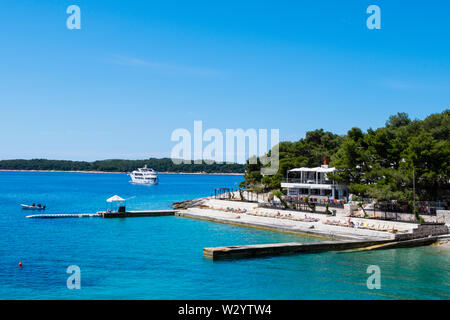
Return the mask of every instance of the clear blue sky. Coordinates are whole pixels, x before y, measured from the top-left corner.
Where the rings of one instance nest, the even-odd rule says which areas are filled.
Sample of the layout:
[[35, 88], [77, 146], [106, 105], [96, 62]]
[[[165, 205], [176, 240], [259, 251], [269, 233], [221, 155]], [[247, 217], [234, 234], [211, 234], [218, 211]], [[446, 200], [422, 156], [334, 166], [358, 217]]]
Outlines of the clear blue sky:
[[[205, 128], [279, 128], [281, 140], [298, 140], [309, 130], [320, 128], [342, 134], [355, 125], [363, 129], [381, 127], [390, 115], [400, 111], [409, 113], [412, 118], [422, 118], [431, 113], [440, 112], [450, 106], [450, 5], [448, 1], [233, 1], [147, 1], [45, 0], [39, 1], [3, 0], [0, 4], [0, 138], [0, 159], [41, 157], [55, 159], [90, 160], [112, 158], [138, 158], [169, 156], [174, 143], [170, 141], [171, 132], [177, 128], [193, 129], [193, 120], [202, 120]], [[380, 5], [382, 15], [382, 30], [366, 29], [366, 8], [371, 4]], [[66, 29], [66, 9], [71, 3], [81, 7], [82, 30]]]

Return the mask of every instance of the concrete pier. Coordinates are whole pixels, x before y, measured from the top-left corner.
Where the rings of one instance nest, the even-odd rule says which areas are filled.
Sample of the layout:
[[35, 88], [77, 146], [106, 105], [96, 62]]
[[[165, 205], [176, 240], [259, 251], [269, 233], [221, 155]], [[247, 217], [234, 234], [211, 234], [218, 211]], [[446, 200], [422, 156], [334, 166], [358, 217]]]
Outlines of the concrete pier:
[[350, 250], [351, 252], [360, 251], [383, 250], [387, 249], [402, 248], [407, 248], [421, 246], [425, 246], [430, 245], [438, 241], [438, 237], [428, 236], [430, 237], [407, 240], [394, 241], [378, 245], [371, 246], [358, 249]]
[[176, 214], [176, 210], [146, 210], [142, 211], [136, 211], [116, 212], [106, 213], [105, 211], [101, 211], [96, 213], [67, 214], [43, 214], [31, 215], [25, 217], [27, 218], [39, 218], [43, 219], [66, 218], [76, 218], [93, 217], [114, 218], [137, 217], [145, 217], [168, 216], [172, 216]]
[[146, 217], [167, 216], [174, 216], [176, 212], [176, 210], [146, 210], [142, 211], [136, 211], [116, 212], [106, 213], [105, 211], [99, 212], [97, 213], [99, 214], [104, 218], [116, 218], [137, 217]]
[[263, 256], [268, 256], [301, 253], [314, 253], [326, 251], [336, 251], [353, 249], [383, 244], [391, 242], [394, 240], [378, 240], [358, 241], [333, 241], [313, 242], [301, 243], [297, 242], [287, 243], [263, 244], [253, 245], [203, 248], [203, 256], [214, 259], [224, 259], [247, 258]]
[[399, 241], [393, 240], [352, 241], [330, 241], [320, 242], [300, 243], [296, 242], [290, 243], [265, 244], [206, 248], [203, 249], [203, 256], [214, 259], [227, 259], [248, 258], [266, 256], [270, 256], [301, 253], [315, 253], [327, 251], [339, 251], [352, 252], [391, 249], [398, 248], [407, 248], [421, 246], [430, 245], [436, 242], [439, 237], [430, 237]]

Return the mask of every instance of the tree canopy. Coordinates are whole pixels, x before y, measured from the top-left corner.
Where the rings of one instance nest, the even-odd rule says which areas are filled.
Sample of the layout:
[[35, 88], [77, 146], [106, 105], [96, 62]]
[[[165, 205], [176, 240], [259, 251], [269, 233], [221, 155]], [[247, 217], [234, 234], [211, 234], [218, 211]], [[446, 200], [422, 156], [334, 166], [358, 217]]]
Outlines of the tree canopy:
[[330, 158], [338, 149], [342, 142], [343, 137], [321, 129], [307, 132], [305, 137], [296, 142], [281, 142], [279, 145], [279, 154], [280, 158], [278, 171], [275, 175], [262, 177], [260, 173], [261, 163], [251, 164], [247, 160], [247, 167], [244, 184], [253, 185], [261, 183], [269, 189], [274, 189], [279, 188], [281, 182], [286, 176], [288, 170], [296, 167], [309, 166], [316, 166], [321, 163], [325, 157]]
[[369, 129], [365, 132], [355, 127], [350, 129], [345, 136], [341, 136], [321, 130], [307, 132], [305, 137], [296, 142], [283, 142], [279, 143], [280, 157], [280, 169], [276, 175], [263, 177], [258, 174], [261, 164], [247, 166], [244, 185], [261, 184], [267, 189], [279, 188], [281, 180], [286, 176], [287, 170], [297, 167], [312, 167], [320, 165], [324, 157], [331, 159], [330, 165], [335, 166], [339, 169], [336, 174], [330, 176], [336, 181], [348, 185], [351, 192], [360, 196], [374, 198], [380, 200], [394, 200], [407, 201], [412, 198], [413, 170], [416, 189], [416, 200], [437, 200], [449, 197], [450, 181], [450, 109], [438, 114], [433, 114], [422, 120], [411, 120], [406, 113], [398, 113], [390, 117], [384, 127], [375, 130]]

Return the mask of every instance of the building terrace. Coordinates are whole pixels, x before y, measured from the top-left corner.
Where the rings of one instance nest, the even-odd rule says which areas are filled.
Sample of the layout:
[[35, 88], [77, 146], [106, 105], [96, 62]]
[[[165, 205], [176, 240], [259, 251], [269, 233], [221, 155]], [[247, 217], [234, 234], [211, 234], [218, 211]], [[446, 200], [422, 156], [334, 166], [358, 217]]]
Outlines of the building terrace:
[[327, 163], [319, 167], [311, 168], [304, 167], [288, 170], [286, 179], [281, 183], [281, 187], [287, 189], [287, 195], [290, 197], [302, 197], [315, 198], [316, 201], [331, 200], [348, 200], [348, 189], [346, 185], [338, 184], [334, 181], [328, 178], [327, 174], [336, 172], [336, 167], [329, 167]]

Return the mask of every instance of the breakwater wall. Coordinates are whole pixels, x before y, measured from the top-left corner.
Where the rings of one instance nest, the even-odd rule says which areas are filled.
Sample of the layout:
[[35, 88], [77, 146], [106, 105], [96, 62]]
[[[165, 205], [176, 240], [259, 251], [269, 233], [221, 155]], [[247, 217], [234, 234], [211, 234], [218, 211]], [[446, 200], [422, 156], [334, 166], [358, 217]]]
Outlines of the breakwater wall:
[[407, 240], [423, 238], [432, 236], [436, 236], [448, 234], [449, 230], [447, 226], [443, 223], [422, 223], [412, 230], [412, 233], [400, 234], [396, 234], [395, 237], [396, 240]]
[[251, 258], [291, 254], [310, 253], [316, 253], [328, 251], [363, 251], [414, 247], [428, 245], [435, 243], [439, 237], [429, 237], [425, 238], [397, 241], [393, 240], [355, 241], [332, 241], [305, 243], [298, 243], [296, 242], [290, 243], [261, 244], [255, 245], [231, 246], [223, 247], [203, 248], [203, 255], [214, 260], [225, 259], [234, 259]]
[[214, 259], [245, 258], [288, 254], [303, 253], [315, 253], [327, 251], [336, 251], [353, 249], [383, 244], [390, 242], [385, 240], [374, 240], [372, 241], [330, 241], [316, 242], [298, 243], [300, 242], [267, 244], [249, 245], [220, 247], [206, 248], [203, 249], [203, 256]]

